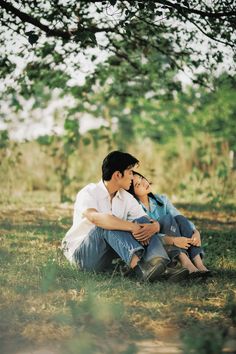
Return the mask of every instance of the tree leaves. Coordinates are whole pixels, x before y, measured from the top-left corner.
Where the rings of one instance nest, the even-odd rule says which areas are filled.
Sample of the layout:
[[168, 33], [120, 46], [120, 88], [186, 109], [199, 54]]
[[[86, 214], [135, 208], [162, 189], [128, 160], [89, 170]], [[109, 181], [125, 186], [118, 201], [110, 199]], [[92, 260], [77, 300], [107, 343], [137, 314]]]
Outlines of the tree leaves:
[[83, 44], [88, 45], [89, 43], [92, 44], [96, 45], [97, 43], [96, 37], [94, 33], [89, 31], [83, 30], [79, 30], [74, 37], [74, 40], [77, 41], [81, 42]]
[[16, 68], [16, 64], [12, 63], [9, 59], [10, 58], [5, 57], [1, 57], [3, 58], [0, 58], [0, 74], [1, 74], [0, 76], [3, 77], [12, 72]]
[[38, 34], [37, 34], [33, 31], [29, 31], [25, 33], [28, 37], [28, 40], [31, 45], [35, 44], [38, 40], [39, 38]]
[[[119, 58], [123, 57], [130, 67], [134, 66], [133, 61], [135, 49], [139, 51], [140, 57], [146, 52], [154, 50], [158, 53], [163, 55], [163, 60], [174, 68], [182, 68], [187, 65], [190, 69], [194, 68], [196, 57], [200, 58], [202, 55], [201, 65], [209, 70], [211, 63], [203, 58], [207, 56], [215, 62], [209, 46], [207, 53], [203, 54], [197, 40], [203, 37], [198, 35], [201, 27], [210, 38], [227, 41], [232, 45], [234, 20], [234, 15], [222, 16], [218, 18], [216, 14], [229, 11], [225, 5], [225, 0], [217, 0], [208, 7], [201, 1], [196, 10], [202, 14], [195, 13], [196, 7], [196, 0], [184, 1], [182, 0], [172, 4], [161, 1], [125, 1], [117, 0], [103, 1], [95, 6], [93, 1], [79, 2], [72, 0], [68, 3], [63, 4], [56, 2], [46, 2], [34, 1], [34, 6], [30, 0], [24, 0], [20, 11], [22, 15], [18, 16], [17, 10], [12, 4], [11, 13], [3, 6], [3, 15], [0, 20], [4, 30], [14, 24], [14, 29], [20, 36], [23, 30], [29, 42], [38, 56], [37, 60], [48, 60], [46, 50], [40, 54], [38, 50], [42, 44], [47, 44], [55, 48], [63, 46], [63, 53], [54, 56], [53, 60], [55, 64], [65, 63], [68, 56], [90, 48], [100, 45], [103, 37], [102, 44], [108, 52], [114, 54]], [[3, 42], [4, 47], [9, 47], [9, 35], [6, 35]], [[142, 75], [143, 65], [137, 65], [137, 60], [135, 64], [137, 70]], [[29, 23], [36, 28], [27, 32], [26, 29]], [[224, 61], [225, 55], [218, 56], [220, 62]], [[214, 52], [223, 53], [221, 48], [217, 48]], [[71, 68], [79, 63], [71, 62]], [[234, 8], [231, 4], [231, 13], [234, 14]], [[127, 51], [126, 43], [129, 43], [129, 50]], [[187, 26], [192, 20], [193, 26]], [[115, 5], [115, 9], [108, 8]], [[181, 53], [188, 51], [187, 55]], [[208, 17], [209, 13], [214, 15]], [[178, 22], [178, 26], [173, 25]], [[16, 55], [20, 54], [16, 50]], [[189, 59], [185, 60], [188, 55]]]
[[2, 149], [6, 148], [9, 142], [9, 135], [7, 130], [0, 130], [0, 149]]

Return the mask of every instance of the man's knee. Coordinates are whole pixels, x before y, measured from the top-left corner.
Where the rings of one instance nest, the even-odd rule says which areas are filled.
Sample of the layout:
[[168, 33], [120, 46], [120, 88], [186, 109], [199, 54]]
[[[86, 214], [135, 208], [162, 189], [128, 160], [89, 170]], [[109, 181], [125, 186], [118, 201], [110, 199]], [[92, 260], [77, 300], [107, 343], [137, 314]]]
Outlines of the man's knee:
[[103, 228], [96, 226], [91, 230], [90, 231], [87, 237], [88, 238], [90, 242], [99, 242], [97, 241], [102, 240], [104, 233], [105, 230]]
[[146, 223], [151, 223], [150, 219], [146, 216], [143, 216], [139, 218], [132, 221], [134, 222], [141, 223], [139, 224]]

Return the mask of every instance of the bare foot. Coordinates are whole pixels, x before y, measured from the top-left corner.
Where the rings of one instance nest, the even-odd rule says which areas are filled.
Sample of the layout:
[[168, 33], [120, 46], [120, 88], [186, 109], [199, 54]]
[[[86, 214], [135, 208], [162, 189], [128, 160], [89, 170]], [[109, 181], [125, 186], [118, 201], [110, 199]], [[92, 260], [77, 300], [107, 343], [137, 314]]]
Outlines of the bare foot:
[[203, 265], [202, 258], [201, 259], [200, 255], [197, 255], [193, 260], [193, 262], [196, 268], [200, 271], [208, 271], [208, 270], [204, 264]]
[[198, 272], [198, 268], [193, 264], [189, 258], [185, 253], [181, 253], [179, 256], [179, 261], [180, 259], [181, 264], [184, 268], [189, 269], [187, 270], [191, 273]]

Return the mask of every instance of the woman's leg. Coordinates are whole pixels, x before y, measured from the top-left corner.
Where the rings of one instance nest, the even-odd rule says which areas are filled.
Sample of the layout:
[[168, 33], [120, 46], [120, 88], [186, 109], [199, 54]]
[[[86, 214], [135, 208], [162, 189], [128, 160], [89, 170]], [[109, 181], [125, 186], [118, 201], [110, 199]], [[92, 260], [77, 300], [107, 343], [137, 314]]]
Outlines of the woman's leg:
[[[202, 258], [204, 254], [203, 248], [195, 246], [191, 246], [188, 250], [188, 254], [190, 259], [186, 260], [183, 254], [182, 258], [186, 268], [190, 270], [191, 268], [193, 272], [199, 271], [202, 272], [207, 272], [208, 270], [204, 264]], [[176, 221], [179, 226], [180, 231], [182, 236], [188, 237], [192, 237], [193, 230], [192, 229], [191, 225], [188, 220], [188, 219], [181, 215], [175, 217]], [[188, 268], [187, 264], [191, 267], [189, 268]]]
[[[189, 222], [185, 217], [181, 215], [174, 217], [168, 214], [168, 215], [164, 216], [160, 221], [161, 228], [160, 232], [173, 236], [179, 237], [183, 236], [191, 238], [193, 231]], [[178, 260], [184, 268], [188, 269], [190, 273], [198, 272], [198, 268], [195, 265], [190, 258], [191, 252], [189, 249], [187, 250], [179, 248], [175, 246], [166, 246], [167, 252], [173, 264]], [[195, 256], [203, 251], [199, 247], [192, 246], [189, 248], [193, 248], [192, 252]], [[198, 258], [195, 259], [198, 260]]]
[[203, 272], [208, 271], [208, 270], [204, 264], [200, 255], [201, 254], [197, 254], [193, 259], [192, 261], [195, 266], [198, 270]]
[[180, 253], [179, 256], [179, 260], [181, 264], [184, 268], [188, 269], [189, 273], [191, 273], [198, 272], [198, 268], [194, 265], [190, 259], [186, 254], [187, 253]]
[[[170, 246], [166, 246], [166, 249], [169, 256], [172, 262], [172, 266], [173, 266], [177, 265], [176, 264], [178, 260], [184, 268], [188, 269], [190, 273], [195, 271], [196, 273], [197, 269], [194, 265], [189, 258], [188, 251], [189, 250], [182, 249], [176, 246]], [[163, 233], [176, 237], [180, 237], [182, 236], [181, 231], [178, 224], [176, 220], [172, 215], [168, 214], [163, 217], [160, 221], [161, 228], [160, 232]]]
[[[192, 227], [188, 219], [182, 215], [179, 215], [175, 217], [175, 219], [179, 227], [179, 228], [181, 235], [182, 236], [190, 238], [192, 237], [193, 231]], [[204, 253], [203, 249], [200, 247], [195, 246], [191, 246], [188, 248], [188, 252], [189, 258], [193, 261], [197, 255], [198, 256], [200, 257], [197, 257], [197, 260], [201, 259], [203, 257]]]
[[[160, 233], [166, 234], [170, 236], [174, 236], [179, 237], [181, 236], [178, 224], [172, 215], [169, 214], [164, 216], [159, 220], [160, 226]], [[172, 245], [165, 245], [165, 248], [169, 257], [170, 258], [172, 263], [176, 263], [179, 258], [179, 256], [181, 252], [188, 252], [185, 250], [183, 250], [176, 246]]]

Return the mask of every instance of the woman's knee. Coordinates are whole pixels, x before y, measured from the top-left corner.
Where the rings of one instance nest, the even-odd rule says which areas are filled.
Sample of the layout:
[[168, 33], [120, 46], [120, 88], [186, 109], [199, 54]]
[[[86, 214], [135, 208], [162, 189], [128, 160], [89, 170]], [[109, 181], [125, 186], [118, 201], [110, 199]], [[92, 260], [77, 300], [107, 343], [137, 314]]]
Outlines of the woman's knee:
[[178, 225], [179, 229], [182, 236], [187, 237], [192, 237], [193, 231], [193, 229], [190, 222], [187, 218], [182, 215], [178, 215], [176, 216], [175, 217], [176, 222]]
[[174, 236], [180, 236], [178, 225], [175, 219], [172, 215], [168, 214], [166, 215], [160, 219], [160, 224], [161, 228], [160, 231], [161, 233], [165, 233]]

